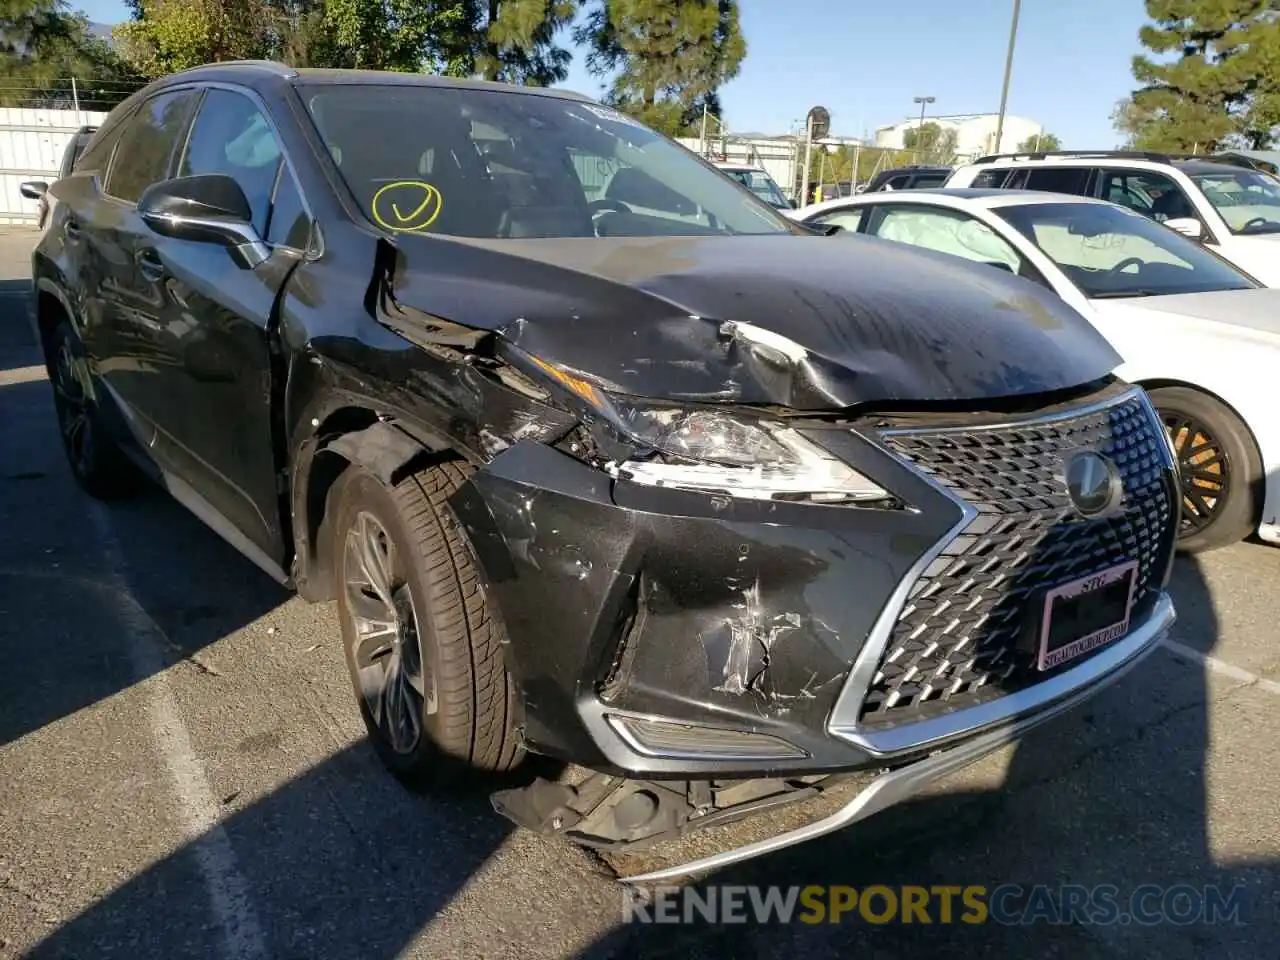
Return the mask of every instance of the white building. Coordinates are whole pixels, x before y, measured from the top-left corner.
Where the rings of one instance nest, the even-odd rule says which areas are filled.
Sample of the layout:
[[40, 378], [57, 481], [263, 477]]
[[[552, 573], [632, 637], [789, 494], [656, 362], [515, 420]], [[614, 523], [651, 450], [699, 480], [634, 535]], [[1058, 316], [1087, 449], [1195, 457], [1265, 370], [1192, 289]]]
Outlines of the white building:
[[[954, 129], [956, 133], [956, 149], [959, 159], [970, 159], [998, 151], [995, 143], [998, 114], [978, 114], [937, 117], [925, 117], [924, 122], [936, 124], [944, 129]], [[1028, 119], [1006, 114], [1001, 138], [1000, 151], [1008, 153], [1014, 151], [1026, 140], [1046, 133], [1043, 125]], [[904, 139], [907, 131], [917, 129], [921, 123], [918, 118], [891, 125], [878, 127], [875, 132], [875, 146], [902, 150], [905, 146]]]

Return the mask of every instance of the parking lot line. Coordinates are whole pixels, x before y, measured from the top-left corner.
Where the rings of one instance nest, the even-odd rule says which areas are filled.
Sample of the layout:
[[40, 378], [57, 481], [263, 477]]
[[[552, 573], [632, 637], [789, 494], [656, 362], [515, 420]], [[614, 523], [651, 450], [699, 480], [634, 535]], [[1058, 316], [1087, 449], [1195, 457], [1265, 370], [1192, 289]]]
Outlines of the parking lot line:
[[46, 368], [42, 365], [0, 370], [0, 387], [39, 381], [46, 378]]
[[219, 821], [219, 806], [212, 794], [202, 764], [194, 751], [176, 701], [168, 687], [162, 650], [163, 631], [134, 599], [125, 572], [124, 557], [107, 513], [98, 502], [89, 501], [86, 507], [109, 569], [107, 580], [117, 598], [117, 613], [132, 635], [128, 648], [132, 666], [141, 686], [148, 689], [148, 721], [177, 799], [178, 815], [207, 892], [213, 915], [221, 928], [226, 955], [233, 960], [267, 958], [266, 942], [229, 837]]
[[1175, 656], [1201, 664], [1213, 672], [1272, 694], [1280, 694], [1280, 683], [1257, 675], [1247, 670], [1194, 649], [1176, 641], [1166, 638], [1162, 643]]

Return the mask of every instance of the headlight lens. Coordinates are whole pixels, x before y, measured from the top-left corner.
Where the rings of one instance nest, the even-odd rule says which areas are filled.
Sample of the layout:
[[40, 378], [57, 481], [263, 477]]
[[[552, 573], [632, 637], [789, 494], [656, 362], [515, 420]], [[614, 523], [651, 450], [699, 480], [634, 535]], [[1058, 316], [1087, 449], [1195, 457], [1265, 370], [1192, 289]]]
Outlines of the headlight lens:
[[784, 424], [713, 409], [692, 409], [639, 405], [607, 394], [586, 380], [532, 354], [524, 354], [536, 367], [582, 401], [624, 440], [612, 448], [626, 450], [625, 459], [609, 460], [604, 466], [612, 476], [643, 484], [752, 499], [835, 504], [897, 501], [889, 492]]
[[662, 458], [632, 459], [611, 465], [611, 473], [633, 482], [755, 499], [838, 504], [892, 499], [887, 491], [782, 423], [751, 420], [732, 414], [708, 410], [632, 410], [621, 422], [634, 439], [659, 452]]

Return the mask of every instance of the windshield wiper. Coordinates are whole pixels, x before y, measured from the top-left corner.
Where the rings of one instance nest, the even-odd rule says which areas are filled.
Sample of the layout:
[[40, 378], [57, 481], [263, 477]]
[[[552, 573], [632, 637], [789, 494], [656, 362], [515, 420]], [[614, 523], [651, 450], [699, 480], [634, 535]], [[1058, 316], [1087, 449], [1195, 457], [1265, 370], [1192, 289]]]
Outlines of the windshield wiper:
[[1112, 299], [1131, 298], [1162, 295], [1160, 291], [1143, 288], [1134, 289], [1119, 291], [1107, 291], [1091, 294], [1090, 299], [1100, 300], [1105, 299]]

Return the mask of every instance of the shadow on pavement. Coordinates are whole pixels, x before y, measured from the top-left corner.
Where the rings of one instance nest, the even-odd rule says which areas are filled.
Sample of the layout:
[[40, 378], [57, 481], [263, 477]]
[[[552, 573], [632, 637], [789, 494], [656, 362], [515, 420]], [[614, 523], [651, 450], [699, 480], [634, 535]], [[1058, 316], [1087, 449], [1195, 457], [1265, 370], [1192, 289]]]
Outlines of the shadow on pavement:
[[[112, 526], [124, 532], [111, 551], [103, 551], [100, 531], [89, 524], [84, 494], [75, 486], [61, 449], [47, 381], [0, 386], [0, 574], [0, 746], [101, 700], [143, 679], [123, 643], [94, 627], [119, 621], [120, 604], [136, 602], [172, 644], [160, 666], [191, 655], [280, 606], [290, 595], [156, 487], [147, 489], [132, 501], [98, 507], [113, 517]], [[128, 596], [122, 596], [119, 566], [128, 571]]]
[[[493, 814], [485, 795], [478, 792], [434, 799], [413, 796], [375, 766], [370, 749], [363, 742], [333, 756], [259, 801], [226, 817], [219, 826], [138, 875], [50, 935], [27, 954], [31, 959], [144, 958], [243, 956], [280, 958], [325, 957], [377, 960], [394, 957], [468, 883], [507, 836], [507, 825]], [[204, 888], [201, 859], [218, 858], [228, 842], [239, 864], [244, 887], [221, 890], [222, 904], [235, 920], [235, 929], [225, 929]]]

